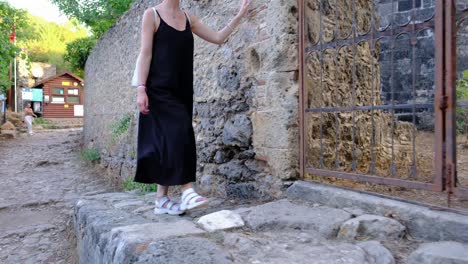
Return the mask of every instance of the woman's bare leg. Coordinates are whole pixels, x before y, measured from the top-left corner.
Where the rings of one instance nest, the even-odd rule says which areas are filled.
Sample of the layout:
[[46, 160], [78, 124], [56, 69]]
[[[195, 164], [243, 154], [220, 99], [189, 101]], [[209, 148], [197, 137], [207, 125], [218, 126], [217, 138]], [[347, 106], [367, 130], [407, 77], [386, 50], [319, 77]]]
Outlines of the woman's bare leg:
[[168, 193], [169, 187], [167, 186], [158, 185], [157, 187], [156, 200], [158, 200], [158, 201], [164, 197], [168, 195]]

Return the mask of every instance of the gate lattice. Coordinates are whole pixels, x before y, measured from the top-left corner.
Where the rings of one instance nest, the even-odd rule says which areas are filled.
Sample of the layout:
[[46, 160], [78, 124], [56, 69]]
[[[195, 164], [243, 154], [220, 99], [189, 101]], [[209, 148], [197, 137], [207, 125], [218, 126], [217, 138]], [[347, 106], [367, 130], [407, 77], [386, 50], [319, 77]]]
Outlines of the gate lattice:
[[[300, 28], [300, 167], [302, 178], [308, 174], [324, 177], [333, 177], [373, 183], [436, 191], [468, 197], [468, 189], [463, 187], [457, 179], [456, 126], [456, 107], [468, 107], [468, 101], [456, 101], [457, 43], [457, 28], [466, 23], [468, 15], [468, 1], [441, 0], [425, 1], [411, 0], [407, 1], [397, 0], [390, 1], [372, 0], [299, 0]], [[421, 122], [432, 119], [432, 128], [422, 128]], [[434, 6], [424, 9], [422, 5], [431, 5], [425, 2], [430, 2]], [[427, 69], [427, 65], [433, 65], [432, 69]]]

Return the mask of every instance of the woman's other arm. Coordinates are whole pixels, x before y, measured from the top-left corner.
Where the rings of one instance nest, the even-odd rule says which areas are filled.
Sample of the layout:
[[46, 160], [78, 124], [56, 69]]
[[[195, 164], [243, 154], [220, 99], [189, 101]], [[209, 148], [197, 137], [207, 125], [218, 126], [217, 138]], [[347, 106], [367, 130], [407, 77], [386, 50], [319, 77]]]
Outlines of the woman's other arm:
[[141, 113], [146, 114], [149, 112], [148, 104], [148, 100], [146, 92], [146, 84], [149, 72], [150, 65], [152, 58], [152, 54], [153, 38], [158, 25], [156, 24], [155, 19], [154, 11], [151, 9], [147, 9], [144, 14], [143, 17], [141, 33], [141, 44], [137, 68], [138, 66], [138, 76], [137, 99], [137, 105]]

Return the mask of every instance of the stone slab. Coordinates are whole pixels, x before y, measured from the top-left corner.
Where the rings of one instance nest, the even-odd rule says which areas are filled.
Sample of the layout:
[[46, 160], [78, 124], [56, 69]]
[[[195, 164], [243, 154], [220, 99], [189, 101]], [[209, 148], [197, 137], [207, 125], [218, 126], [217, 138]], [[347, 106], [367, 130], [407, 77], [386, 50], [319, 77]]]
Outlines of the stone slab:
[[313, 230], [318, 232], [325, 237], [335, 237], [339, 228], [342, 223], [351, 218], [351, 215], [343, 210], [326, 207], [315, 207], [313, 208], [302, 205], [297, 205], [285, 199], [253, 207], [251, 209], [245, 218], [247, 225], [254, 230], [263, 230], [286, 229], [290, 228], [295, 229]]
[[91, 263], [95, 264], [106, 263], [133, 263], [141, 246], [155, 241], [166, 240], [170, 238], [204, 234], [204, 231], [198, 228], [194, 223], [177, 217], [167, 218], [163, 216], [156, 220], [146, 218], [141, 215], [132, 213], [121, 208], [116, 208], [114, 205], [135, 204], [137, 195], [133, 195], [118, 193], [108, 193], [110, 194], [96, 195], [93, 200], [81, 200], [77, 201], [74, 207], [74, 213], [73, 217], [77, 242], [77, 254], [79, 257], [79, 263]]
[[428, 243], [422, 245], [415, 251], [410, 255], [408, 260], [408, 264], [468, 264], [468, 244], [464, 244], [455, 242], [447, 241], [442, 242], [438, 242]]
[[186, 220], [180, 220], [172, 223], [164, 222], [140, 224], [131, 225], [113, 228], [109, 233], [110, 240], [107, 244], [103, 259], [112, 261], [110, 263], [129, 263], [129, 261], [135, 257], [134, 254], [138, 252], [138, 247], [150, 242], [158, 242], [181, 236], [195, 235], [204, 233], [204, 231], [196, 227], [193, 223]]
[[320, 237], [320, 235], [312, 231], [308, 231], [307, 233], [296, 230], [287, 230], [283, 231], [273, 231], [260, 232], [254, 237], [236, 233], [230, 233], [225, 235], [224, 245], [227, 248], [235, 249], [233, 253], [236, 263], [240, 263], [297, 264], [313, 263], [314, 264], [382, 264], [369, 261], [369, 256], [361, 247], [348, 243], [329, 241]]
[[165, 240], [149, 243], [148, 245], [142, 244], [141, 248], [145, 248], [142, 252], [135, 256], [134, 264], [152, 263], [177, 264], [228, 264], [233, 263], [230, 255], [220, 247], [207, 239], [196, 237], [185, 237], [183, 238], [177, 238], [169, 240]]
[[446, 240], [464, 242], [468, 242], [468, 216], [452, 212], [431, 210], [424, 206], [362, 193], [335, 187], [303, 181], [296, 181], [292, 186], [288, 188], [287, 193], [289, 198], [302, 200], [338, 208], [357, 207], [368, 213], [380, 215], [394, 214], [401, 223], [407, 227], [408, 232], [413, 238], [431, 241], [444, 241]]

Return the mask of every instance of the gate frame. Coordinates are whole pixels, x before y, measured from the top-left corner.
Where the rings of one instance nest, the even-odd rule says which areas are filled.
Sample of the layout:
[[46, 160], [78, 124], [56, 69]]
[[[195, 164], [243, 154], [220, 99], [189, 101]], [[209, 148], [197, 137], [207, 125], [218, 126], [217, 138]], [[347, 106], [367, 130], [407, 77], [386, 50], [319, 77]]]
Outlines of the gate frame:
[[[299, 50], [298, 54], [299, 66], [299, 115], [300, 137], [299, 141], [300, 177], [304, 180], [306, 172], [323, 177], [333, 177], [357, 181], [396, 186], [440, 192], [447, 190], [448, 198], [450, 203], [450, 196], [453, 192], [458, 196], [468, 197], [468, 188], [457, 186], [456, 181], [456, 142], [455, 119], [456, 99], [454, 86], [456, 77], [456, 27], [455, 0], [436, 0], [433, 19], [435, 36], [434, 44], [436, 48], [435, 55], [435, 90], [434, 111], [435, 115], [434, 174], [433, 182], [429, 183], [370, 175], [343, 172], [312, 168], [306, 168], [306, 130], [307, 88], [304, 83], [305, 75], [306, 31], [305, 0], [298, 0], [299, 18]], [[415, 23], [403, 26], [415, 31]], [[367, 34], [372, 34], [371, 41], [378, 39], [372, 32]], [[321, 38], [316, 45], [321, 45]]]

